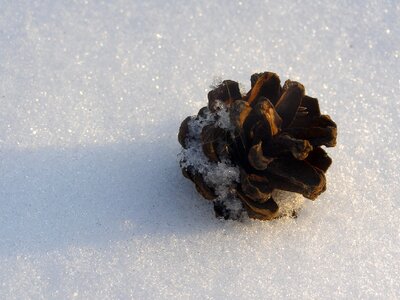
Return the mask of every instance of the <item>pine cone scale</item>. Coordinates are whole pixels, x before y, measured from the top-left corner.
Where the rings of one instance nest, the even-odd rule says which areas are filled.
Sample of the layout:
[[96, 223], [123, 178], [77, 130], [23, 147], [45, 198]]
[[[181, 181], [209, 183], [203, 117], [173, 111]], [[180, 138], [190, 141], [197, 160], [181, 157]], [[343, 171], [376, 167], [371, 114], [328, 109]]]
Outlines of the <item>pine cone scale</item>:
[[276, 105], [276, 109], [277, 113], [283, 118], [282, 128], [290, 127], [289, 126], [293, 121], [299, 108], [301, 103], [304, 96], [304, 87], [300, 84], [296, 82], [284, 83], [288, 86], [284, 90], [284, 92]]
[[257, 218], [262, 219], [268, 220], [272, 219], [277, 215], [279, 208], [275, 201], [271, 198], [270, 198], [266, 201], [263, 203], [256, 202], [250, 199], [247, 195], [240, 191], [238, 191], [238, 195], [239, 197], [243, 202], [245, 208], [248, 212], [250, 217], [256, 217], [257, 215]]
[[265, 97], [271, 101], [274, 105], [278, 100], [281, 93], [280, 80], [277, 74], [270, 72], [264, 72], [266, 73], [253, 74], [251, 78], [252, 87], [246, 97], [249, 104], [252, 104], [256, 100], [261, 97]]
[[281, 179], [273, 182], [274, 187], [280, 189], [300, 193], [305, 197], [313, 200], [323, 192], [326, 188], [326, 179], [323, 171], [313, 166], [307, 162], [293, 159], [275, 159], [269, 166], [266, 171], [270, 174], [278, 176]]
[[323, 171], [325, 173], [332, 163], [332, 160], [324, 150], [320, 147], [314, 147], [313, 151], [310, 152], [306, 159], [307, 162], [317, 168]]

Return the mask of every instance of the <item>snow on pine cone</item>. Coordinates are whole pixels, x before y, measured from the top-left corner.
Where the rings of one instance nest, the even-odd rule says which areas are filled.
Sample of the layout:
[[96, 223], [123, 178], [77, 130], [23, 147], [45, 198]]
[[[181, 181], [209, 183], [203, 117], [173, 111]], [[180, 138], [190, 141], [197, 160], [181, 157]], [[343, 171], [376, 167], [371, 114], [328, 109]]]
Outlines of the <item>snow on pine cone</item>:
[[228, 219], [240, 219], [245, 211], [250, 218], [268, 220], [287, 215], [294, 216], [300, 208], [304, 197], [314, 200], [326, 189], [325, 173], [331, 164], [331, 160], [321, 146], [332, 147], [336, 145], [337, 126], [328, 115], [321, 115], [317, 99], [307, 96], [303, 85], [294, 81], [287, 80], [282, 87], [277, 73], [266, 72], [251, 75], [251, 89], [246, 95], [242, 95], [237, 82], [225, 80], [208, 93], [208, 106], [201, 109], [196, 116], [187, 117], [181, 124], [178, 139], [183, 148], [180, 154], [180, 165], [184, 176], [194, 182], [197, 190], [204, 198], [213, 201], [216, 216]]

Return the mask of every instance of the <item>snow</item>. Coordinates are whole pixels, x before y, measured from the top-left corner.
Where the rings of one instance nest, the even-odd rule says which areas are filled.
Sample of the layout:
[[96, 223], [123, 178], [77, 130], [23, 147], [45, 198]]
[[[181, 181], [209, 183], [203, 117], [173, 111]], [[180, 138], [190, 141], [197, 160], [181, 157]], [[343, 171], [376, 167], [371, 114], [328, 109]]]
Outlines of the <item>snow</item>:
[[[400, 4], [395, 1], [234, 1], [113, 1], [0, 1], [0, 298], [5, 299], [223, 299], [361, 298], [400, 299], [400, 217], [399, 199], [400, 55]], [[322, 112], [329, 114], [338, 125], [338, 147], [327, 150], [334, 161], [327, 174], [328, 190], [314, 202], [306, 201], [297, 219], [286, 218], [269, 222], [251, 221], [237, 222], [214, 219], [212, 204], [198, 196], [192, 183], [181, 175], [177, 155], [180, 150], [177, 135], [180, 122], [206, 104], [208, 87], [218, 78], [236, 80], [249, 89], [251, 74], [262, 71], [275, 71], [281, 78], [301, 81], [310, 96], [318, 97]]]

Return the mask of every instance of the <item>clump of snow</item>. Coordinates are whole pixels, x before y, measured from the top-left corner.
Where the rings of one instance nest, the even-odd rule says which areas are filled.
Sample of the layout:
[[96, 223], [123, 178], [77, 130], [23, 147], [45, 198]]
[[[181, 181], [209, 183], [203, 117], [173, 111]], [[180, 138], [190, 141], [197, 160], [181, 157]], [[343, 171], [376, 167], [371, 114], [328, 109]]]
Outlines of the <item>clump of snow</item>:
[[216, 125], [221, 128], [231, 132], [234, 130], [233, 125], [231, 124], [229, 112], [227, 108], [222, 104], [218, 110], [216, 111], [216, 115], [218, 116], [216, 121]]
[[276, 189], [274, 189], [271, 196], [275, 201], [277, 204], [279, 208], [279, 214], [282, 216], [288, 216], [292, 217], [297, 215], [300, 211], [303, 206], [305, 200], [303, 196], [297, 193], [290, 192]]
[[220, 202], [231, 211], [231, 215], [240, 218], [244, 210], [240, 201], [236, 198], [234, 189], [239, 180], [240, 172], [239, 167], [235, 165], [227, 158], [223, 158], [218, 162], [212, 162], [206, 157], [202, 149], [201, 133], [204, 127], [211, 124], [215, 124], [219, 127], [227, 130], [229, 135], [232, 127], [229, 117], [229, 111], [222, 101], [216, 101], [216, 111], [212, 112], [207, 108], [201, 116], [192, 117], [188, 124], [188, 137], [186, 141], [187, 147], [178, 154], [181, 168], [193, 167], [198, 172], [202, 175], [207, 185], [214, 189], [217, 197], [214, 201]]

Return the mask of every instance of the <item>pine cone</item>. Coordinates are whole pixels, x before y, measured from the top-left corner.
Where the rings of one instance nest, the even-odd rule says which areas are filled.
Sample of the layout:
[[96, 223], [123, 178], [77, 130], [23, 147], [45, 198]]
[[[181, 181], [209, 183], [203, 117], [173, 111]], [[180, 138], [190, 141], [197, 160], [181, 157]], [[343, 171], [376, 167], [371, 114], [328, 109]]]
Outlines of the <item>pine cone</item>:
[[317, 99], [305, 95], [304, 86], [298, 82], [287, 80], [281, 88], [279, 77], [274, 73], [267, 72], [251, 75], [251, 89], [246, 95], [242, 95], [237, 82], [226, 80], [208, 93], [208, 107], [203, 107], [196, 116], [186, 118], [181, 124], [178, 139], [183, 148], [180, 158], [180, 163], [183, 175], [195, 183], [197, 191], [206, 199], [213, 200], [216, 216], [228, 219], [240, 219], [245, 211], [249, 217], [264, 220], [268, 220], [285, 215], [295, 215], [298, 207], [283, 210], [284, 202], [292, 202], [286, 193], [282, 202], [282, 191], [297, 193], [314, 201], [326, 188], [326, 179], [324, 174], [331, 164], [331, 160], [321, 146], [332, 147], [336, 145], [337, 126], [328, 115], [321, 115]]

